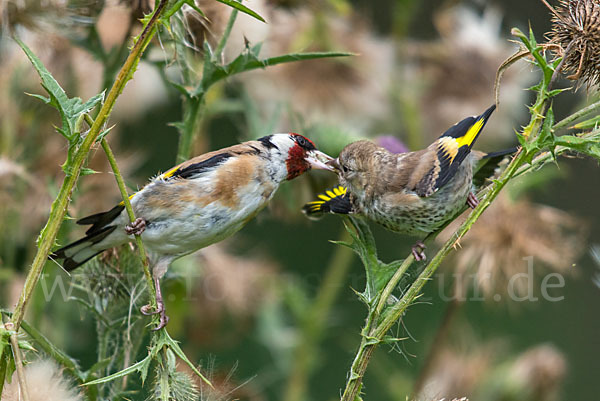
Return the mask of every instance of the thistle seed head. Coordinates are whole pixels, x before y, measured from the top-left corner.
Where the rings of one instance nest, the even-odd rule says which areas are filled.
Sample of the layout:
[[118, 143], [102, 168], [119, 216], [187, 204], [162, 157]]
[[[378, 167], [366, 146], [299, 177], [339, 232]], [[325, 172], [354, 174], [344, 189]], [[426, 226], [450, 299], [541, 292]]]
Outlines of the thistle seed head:
[[595, 85], [600, 83], [600, 0], [561, 0], [555, 9], [544, 1], [553, 13], [553, 27], [548, 36], [550, 44], [554, 45], [559, 56], [564, 58], [562, 70], [569, 74], [567, 78], [571, 80], [577, 80], [588, 85]]

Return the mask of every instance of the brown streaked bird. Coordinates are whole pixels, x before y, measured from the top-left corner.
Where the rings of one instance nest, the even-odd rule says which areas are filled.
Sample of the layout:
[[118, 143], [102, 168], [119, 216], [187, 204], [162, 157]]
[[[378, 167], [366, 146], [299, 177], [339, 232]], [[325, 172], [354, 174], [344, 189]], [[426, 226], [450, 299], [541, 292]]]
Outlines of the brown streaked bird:
[[49, 258], [62, 261], [61, 266], [68, 271], [73, 270], [106, 249], [131, 241], [135, 233], [140, 235], [149, 254], [158, 302], [158, 310], [151, 310], [149, 306], [142, 307], [143, 314], [160, 314], [160, 323], [157, 329], [164, 327], [168, 321], [160, 289], [160, 279], [166, 272], [173, 260], [224, 239], [238, 231], [261, 210], [265, 207], [283, 181], [292, 179], [312, 168], [333, 169], [326, 163], [334, 159], [317, 150], [313, 142], [301, 135], [292, 133], [270, 135], [256, 140], [246, 142], [199, 156], [183, 163], [152, 179], [147, 185], [130, 197], [137, 220], [131, 224], [122, 202], [109, 211], [92, 215], [76, 221], [82, 225], [91, 225], [85, 237], [54, 252]]
[[[447, 222], [464, 208], [465, 203], [473, 209], [479, 203], [474, 193], [474, 171], [478, 171], [476, 179], [486, 178], [493, 172], [498, 163], [506, 154], [513, 153], [515, 149], [488, 154], [470, 150], [496, 107], [492, 106], [479, 116], [468, 117], [451, 127], [427, 148], [419, 151], [395, 154], [367, 140], [351, 143], [344, 148], [337, 159], [331, 162], [339, 177], [340, 186], [319, 196], [319, 200], [306, 204], [303, 210], [308, 216], [317, 217], [325, 213], [347, 214], [354, 213], [361, 214], [392, 231], [417, 236], [425, 236], [443, 227]], [[423, 241], [418, 241], [411, 249], [416, 260], [425, 260]]]

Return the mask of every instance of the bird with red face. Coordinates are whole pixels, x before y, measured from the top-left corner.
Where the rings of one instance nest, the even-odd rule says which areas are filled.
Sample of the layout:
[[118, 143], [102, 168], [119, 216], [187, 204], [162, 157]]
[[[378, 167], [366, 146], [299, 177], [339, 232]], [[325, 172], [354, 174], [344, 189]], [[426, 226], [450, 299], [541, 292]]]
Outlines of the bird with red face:
[[160, 280], [172, 262], [176, 259], [224, 239], [237, 232], [266, 206], [282, 182], [297, 177], [312, 168], [332, 170], [327, 164], [332, 158], [317, 150], [313, 142], [301, 135], [290, 133], [286, 134], [274, 134], [195, 157], [154, 178], [144, 187], [130, 197], [136, 220], [131, 224], [122, 202], [110, 210], [80, 219], [76, 224], [91, 225], [85, 237], [54, 252], [49, 258], [59, 261], [65, 270], [71, 271], [106, 249], [131, 241], [136, 234], [140, 235], [149, 254], [159, 307], [154, 311], [148, 306], [141, 308], [144, 314], [160, 313], [160, 323], [157, 329], [164, 327], [168, 321], [160, 289]]

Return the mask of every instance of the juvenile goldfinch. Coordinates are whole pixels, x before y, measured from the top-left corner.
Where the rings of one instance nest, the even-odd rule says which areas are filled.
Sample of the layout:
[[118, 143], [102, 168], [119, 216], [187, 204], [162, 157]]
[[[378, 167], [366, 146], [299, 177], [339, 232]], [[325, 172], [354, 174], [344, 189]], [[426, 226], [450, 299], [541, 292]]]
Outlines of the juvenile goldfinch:
[[[338, 158], [330, 163], [335, 169], [339, 177], [340, 186], [319, 196], [320, 200], [308, 203], [303, 210], [309, 216], [316, 217], [325, 213], [349, 214], [354, 213], [361, 214], [392, 231], [417, 236], [424, 236], [436, 231], [463, 209], [465, 203], [473, 209], [479, 203], [473, 192], [474, 171], [480, 171], [476, 179], [489, 176], [493, 169], [504, 156], [515, 149], [489, 154], [470, 150], [496, 106], [492, 106], [479, 116], [466, 118], [449, 129], [427, 148], [419, 151], [395, 154], [366, 140], [350, 143], [341, 152]], [[425, 260], [424, 242], [418, 241], [411, 249], [416, 260]], [[486, 167], [482, 168], [480, 161], [485, 161]]]
[[134, 234], [140, 234], [148, 252], [157, 294], [158, 308], [152, 311], [148, 305], [141, 309], [144, 314], [161, 314], [159, 329], [165, 326], [168, 320], [160, 289], [160, 280], [173, 260], [224, 239], [238, 231], [267, 204], [283, 181], [292, 179], [312, 168], [333, 169], [325, 163], [334, 160], [316, 149], [314, 143], [301, 135], [290, 133], [272, 135], [201, 155], [185, 162], [152, 179], [147, 185], [130, 197], [137, 220], [131, 224], [122, 202], [110, 210], [80, 219], [76, 224], [91, 225], [85, 237], [54, 252], [49, 258], [62, 261], [61, 265], [69, 272], [107, 249], [131, 241]]

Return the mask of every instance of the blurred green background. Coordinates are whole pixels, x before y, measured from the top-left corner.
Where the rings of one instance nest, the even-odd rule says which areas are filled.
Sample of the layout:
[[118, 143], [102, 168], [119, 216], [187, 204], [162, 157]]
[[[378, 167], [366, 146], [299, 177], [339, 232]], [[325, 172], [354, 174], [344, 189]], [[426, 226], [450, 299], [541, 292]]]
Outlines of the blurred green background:
[[[531, 28], [540, 42], [550, 28], [549, 11], [540, 1], [331, 0], [326, 2], [252, 1], [246, 3], [268, 19], [266, 29], [243, 17], [232, 37], [226, 58], [243, 49], [242, 35], [254, 44], [261, 39], [270, 55], [289, 49], [354, 51], [360, 55], [342, 60], [321, 60], [243, 75], [215, 88], [207, 99], [207, 111], [194, 149], [197, 154], [275, 131], [292, 131], [307, 134], [325, 152], [335, 155], [347, 143], [364, 136], [375, 140], [390, 134], [413, 150], [426, 145], [457, 120], [480, 112], [494, 102], [493, 85], [497, 66], [517, 48], [509, 41], [511, 27]], [[600, 243], [600, 170], [595, 160], [562, 157], [557, 165], [548, 166], [508, 188], [509, 204], [524, 202], [534, 210], [539, 203], [567, 212], [561, 219], [576, 219], [565, 238], [538, 239], [562, 223], [539, 218], [515, 235], [502, 225], [502, 235], [490, 253], [505, 263], [501, 255], [512, 254], [515, 266], [496, 266], [509, 274], [527, 271], [525, 257], [533, 255], [536, 302], [507, 300], [507, 282], [499, 280], [484, 301], [466, 301], [457, 308], [442, 296], [452, 294], [452, 275], [461, 253], [485, 243], [485, 234], [493, 238], [498, 218], [479, 221], [483, 228], [470, 236], [427, 286], [422, 301], [411, 307], [394, 335], [407, 338], [398, 347], [380, 346], [364, 379], [365, 400], [403, 400], [408, 397], [433, 345], [436, 357], [420, 400], [469, 395], [474, 400], [597, 400], [597, 358], [600, 354], [600, 289], [594, 283], [600, 268], [590, 249]], [[332, 215], [314, 223], [301, 215], [300, 206], [335, 181], [325, 172], [313, 172], [283, 185], [271, 206], [224, 244], [177, 261], [164, 284], [170, 316], [169, 331], [190, 357], [211, 370], [222, 392], [213, 399], [284, 400], [303, 333], [302, 327], [333, 258], [339, 247], [327, 241], [344, 237], [343, 220]], [[0, 304], [11, 310], [35, 250], [35, 241], [62, 177], [59, 166], [65, 149], [50, 125], [58, 123], [56, 113], [22, 92], [42, 93], [32, 70], [9, 37], [9, 24], [34, 49], [70, 94], [86, 98], [99, 89], [103, 75], [80, 44], [86, 23], [107, 24], [99, 33], [105, 44], [120, 42], [111, 37], [130, 5], [70, 2], [63, 15], [38, 16], [35, 1], [25, 7], [8, 2], [3, 11], [4, 30], [0, 42], [0, 68], [4, 70], [0, 108], [1, 199], [6, 206], [0, 217]], [[151, 176], [172, 166], [177, 152], [178, 131], [169, 124], [182, 118], [180, 96], [146, 63], [117, 105], [110, 139], [130, 187], [139, 187]], [[364, 272], [358, 258], [352, 254], [347, 272], [335, 285], [339, 290], [322, 329], [324, 334], [310, 346], [316, 357], [308, 372], [305, 400], [335, 400], [344, 386], [366, 312], [351, 288], [363, 290]], [[58, 291], [47, 303], [41, 288], [27, 320], [86, 367], [96, 362], [95, 322], [76, 302], [64, 302]], [[521, 61], [502, 78], [499, 111], [493, 116], [478, 145], [489, 152], [516, 144], [513, 132], [529, 121], [526, 106], [533, 98], [525, 89], [537, 81], [537, 72]], [[76, 218], [111, 207], [120, 197], [101, 152], [96, 152], [90, 165], [102, 174], [83, 177], [69, 213]], [[390, 261], [407, 256], [414, 239], [393, 234], [373, 225], [381, 260]], [[558, 120], [598, 97], [584, 87], [559, 97], [554, 107]], [[564, 300], [553, 303], [540, 297], [541, 278], [555, 270], [565, 278], [565, 287], [549, 291]], [[82, 233], [71, 221], [66, 221], [60, 239], [63, 244]], [[63, 272], [51, 262], [46, 267], [45, 289]], [[526, 395], [514, 377], [526, 377], [526, 387], [543, 387], [549, 392]], [[530, 361], [524, 353], [543, 343], [549, 346], [538, 360]], [[147, 59], [159, 63], [167, 58], [156, 43]], [[222, 18], [214, 13], [207, 36], [218, 35]], [[435, 334], [449, 315], [443, 343], [433, 344]], [[560, 255], [550, 261], [538, 256], [553, 251]], [[576, 235], [577, 249], [565, 249]], [[213, 12], [213, 2], [198, 3]]]

